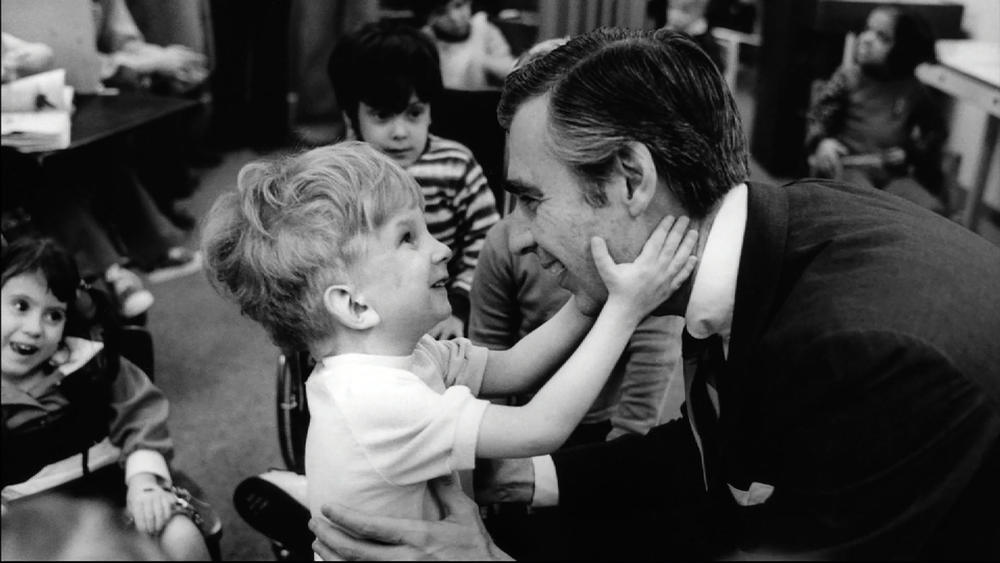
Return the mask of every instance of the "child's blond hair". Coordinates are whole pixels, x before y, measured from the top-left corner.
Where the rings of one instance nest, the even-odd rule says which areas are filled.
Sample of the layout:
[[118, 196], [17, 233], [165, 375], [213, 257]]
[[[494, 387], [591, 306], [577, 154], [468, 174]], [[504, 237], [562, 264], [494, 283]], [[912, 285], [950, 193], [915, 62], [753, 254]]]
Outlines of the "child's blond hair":
[[273, 161], [258, 161], [245, 165], [238, 175], [237, 190], [220, 196], [209, 212], [203, 231], [202, 245], [209, 279], [218, 291], [237, 301], [243, 314], [260, 323], [278, 346], [288, 349], [302, 349], [331, 335], [334, 329], [332, 317], [324, 311], [323, 292], [331, 285], [347, 282], [350, 268], [364, 253], [364, 236], [374, 232], [398, 211], [413, 207], [423, 208], [422, 192], [412, 177], [386, 156], [365, 143], [352, 141], [315, 149]]

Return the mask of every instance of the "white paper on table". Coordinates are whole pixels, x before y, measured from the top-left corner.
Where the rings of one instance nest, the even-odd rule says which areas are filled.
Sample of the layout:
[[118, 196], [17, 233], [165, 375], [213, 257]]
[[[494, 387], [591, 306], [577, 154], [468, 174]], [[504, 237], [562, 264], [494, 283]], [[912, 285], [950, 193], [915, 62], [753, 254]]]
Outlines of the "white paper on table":
[[70, 110], [72, 102], [72, 88], [67, 94], [64, 69], [56, 69], [45, 72], [21, 78], [2, 85], [0, 112], [21, 112], [55, 110]]

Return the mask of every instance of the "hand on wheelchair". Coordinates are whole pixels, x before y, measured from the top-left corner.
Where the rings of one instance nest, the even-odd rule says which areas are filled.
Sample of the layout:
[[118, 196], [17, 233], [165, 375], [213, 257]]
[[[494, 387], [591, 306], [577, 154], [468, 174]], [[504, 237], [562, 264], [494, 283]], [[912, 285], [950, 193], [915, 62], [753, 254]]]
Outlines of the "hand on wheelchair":
[[176, 498], [174, 494], [160, 486], [155, 476], [149, 473], [141, 473], [134, 476], [129, 480], [126, 501], [128, 513], [134, 523], [137, 530], [152, 536], [158, 535], [175, 512]]
[[810, 163], [818, 172], [826, 177], [831, 177], [835, 178], [839, 176], [842, 170], [840, 159], [849, 152], [846, 146], [839, 141], [833, 138], [824, 138], [819, 144], [811, 158]]

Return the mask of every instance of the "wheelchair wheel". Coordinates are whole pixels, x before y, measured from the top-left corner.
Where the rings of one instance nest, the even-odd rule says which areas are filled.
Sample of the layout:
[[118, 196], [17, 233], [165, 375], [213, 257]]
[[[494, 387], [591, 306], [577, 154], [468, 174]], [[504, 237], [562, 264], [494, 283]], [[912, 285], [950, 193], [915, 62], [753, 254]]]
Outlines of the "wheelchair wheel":
[[288, 469], [300, 473], [304, 473], [304, 450], [309, 421], [309, 415], [305, 389], [305, 382], [314, 364], [306, 351], [294, 351], [279, 354], [277, 369], [277, 424], [280, 449], [284, 463]]

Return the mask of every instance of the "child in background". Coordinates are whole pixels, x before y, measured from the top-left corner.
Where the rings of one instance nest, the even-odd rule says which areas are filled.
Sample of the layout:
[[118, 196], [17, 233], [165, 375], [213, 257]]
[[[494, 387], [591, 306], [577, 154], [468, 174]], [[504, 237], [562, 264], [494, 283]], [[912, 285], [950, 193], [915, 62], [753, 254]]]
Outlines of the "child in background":
[[934, 38], [927, 23], [916, 14], [897, 6], [880, 6], [872, 10], [867, 19], [866, 29], [858, 36], [854, 56], [855, 65], [846, 65], [836, 71], [815, 100], [810, 110], [806, 146], [814, 173], [851, 183], [883, 189], [937, 211], [944, 211], [946, 194], [942, 188], [941, 149], [947, 134], [940, 103], [931, 90], [916, 78], [914, 71], [920, 63], [935, 61]]
[[459, 143], [429, 133], [432, 105], [442, 88], [437, 52], [429, 39], [417, 30], [387, 23], [375, 23], [364, 26], [338, 43], [330, 58], [328, 70], [335, 94], [354, 138], [367, 142], [390, 157], [413, 177], [423, 192], [425, 217], [430, 233], [451, 249], [453, 255], [448, 264], [448, 293], [453, 313], [429, 331], [434, 338], [449, 338], [465, 335], [469, 308], [468, 297], [479, 253], [487, 231], [498, 219], [495, 201], [482, 170], [469, 149]]
[[[475, 458], [527, 457], [555, 450], [568, 437], [599, 392], [636, 325], [690, 275], [696, 258], [690, 256], [697, 237], [685, 218], [664, 220], [654, 231], [634, 263], [614, 264], [600, 238], [592, 241], [593, 257], [610, 293], [596, 320], [590, 317], [600, 306], [586, 296], [574, 296], [554, 317], [507, 351], [489, 351], [461, 338], [443, 342], [427, 336], [427, 330], [451, 313], [445, 289], [450, 250], [430, 235], [425, 224], [420, 187], [393, 161], [364, 143], [349, 142], [313, 150], [282, 161], [251, 163], [240, 172], [237, 192], [224, 195], [211, 209], [205, 228], [204, 250], [212, 281], [223, 292], [235, 298], [244, 314], [261, 323], [280, 347], [309, 350], [318, 363], [306, 385], [311, 418], [305, 457], [309, 509], [318, 516], [321, 505], [333, 501], [375, 513], [403, 517], [439, 519], [439, 508], [427, 489], [427, 480], [473, 467]], [[475, 396], [502, 396], [532, 389], [556, 372], [524, 407], [497, 406]]]
[[[89, 295], [77, 303], [80, 278], [71, 256], [51, 240], [25, 238], [9, 243], [2, 252], [2, 332], [3, 498], [5, 502], [65, 483], [76, 495], [106, 495], [125, 484], [127, 490], [112, 497], [123, 501], [137, 529], [158, 538], [164, 551], [175, 560], [208, 560], [208, 551], [198, 527], [172, 490], [167, 458], [173, 451], [166, 425], [168, 406], [166, 398], [140, 369], [117, 354], [111, 337], [102, 342], [65, 334], [68, 323], [87, 337], [100, 328], [88, 325], [77, 305], [95, 306]], [[91, 473], [92, 468], [111, 462], [109, 466]]]
[[434, 41], [439, 54], [443, 83], [445, 88], [461, 90], [480, 90], [500, 87], [515, 64], [509, 45], [501, 30], [490, 22], [485, 12], [472, 13], [471, 0], [418, 0], [412, 3], [416, 21]]

